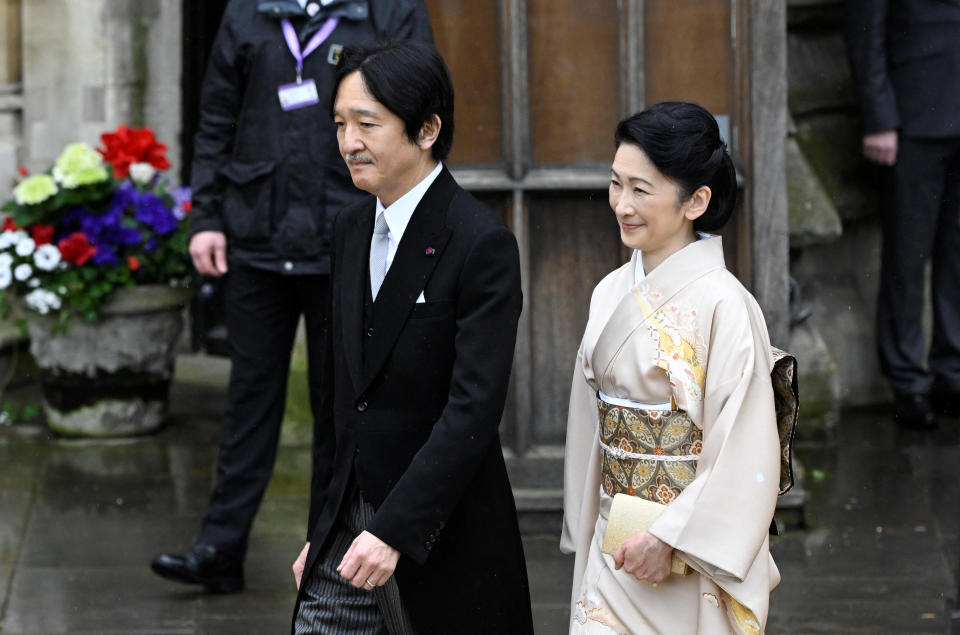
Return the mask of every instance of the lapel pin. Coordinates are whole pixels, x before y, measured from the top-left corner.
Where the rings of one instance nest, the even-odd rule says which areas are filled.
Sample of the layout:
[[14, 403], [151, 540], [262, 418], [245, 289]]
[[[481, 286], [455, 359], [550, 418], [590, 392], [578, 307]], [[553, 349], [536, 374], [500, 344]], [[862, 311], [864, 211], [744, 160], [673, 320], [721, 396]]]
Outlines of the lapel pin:
[[434, 248], [432, 247], [427, 247], [425, 253], [427, 256], [431, 256], [435, 254], [436, 253]]

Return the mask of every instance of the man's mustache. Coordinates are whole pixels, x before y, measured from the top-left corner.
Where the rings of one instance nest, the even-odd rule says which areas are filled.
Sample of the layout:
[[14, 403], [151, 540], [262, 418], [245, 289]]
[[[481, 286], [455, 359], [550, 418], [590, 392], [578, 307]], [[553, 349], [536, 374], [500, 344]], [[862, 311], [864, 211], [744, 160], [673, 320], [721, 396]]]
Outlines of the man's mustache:
[[345, 157], [346, 161], [367, 162], [372, 162], [372, 158], [366, 155], [361, 154], [357, 153], [348, 153]]

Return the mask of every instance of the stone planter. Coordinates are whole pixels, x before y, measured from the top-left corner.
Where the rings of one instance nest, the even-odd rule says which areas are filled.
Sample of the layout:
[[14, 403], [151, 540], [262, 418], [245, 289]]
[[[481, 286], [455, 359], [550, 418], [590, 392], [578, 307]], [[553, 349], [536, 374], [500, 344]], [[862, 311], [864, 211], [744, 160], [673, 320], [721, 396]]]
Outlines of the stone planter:
[[102, 310], [102, 318], [96, 323], [87, 323], [77, 319], [71, 321], [66, 334], [52, 333], [53, 319], [29, 315], [30, 350], [40, 371], [44, 408], [48, 424], [55, 433], [66, 436], [109, 437], [130, 436], [148, 433], [162, 427], [166, 415], [169, 389], [174, 367], [176, 346], [183, 327], [182, 310], [190, 295], [189, 290], [161, 285], [144, 285], [137, 287], [118, 290]]

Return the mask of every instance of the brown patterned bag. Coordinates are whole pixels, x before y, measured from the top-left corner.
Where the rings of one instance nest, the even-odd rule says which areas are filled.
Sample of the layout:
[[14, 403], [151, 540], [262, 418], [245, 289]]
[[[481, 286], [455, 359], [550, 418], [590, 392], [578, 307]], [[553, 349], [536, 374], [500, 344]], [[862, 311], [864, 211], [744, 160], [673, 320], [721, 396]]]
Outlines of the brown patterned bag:
[[792, 464], [792, 448], [798, 416], [799, 402], [796, 358], [789, 354], [771, 346], [774, 359], [774, 365], [771, 375], [773, 383], [777, 425], [781, 451], [781, 470], [778, 494], [782, 495], [793, 487], [794, 479]]

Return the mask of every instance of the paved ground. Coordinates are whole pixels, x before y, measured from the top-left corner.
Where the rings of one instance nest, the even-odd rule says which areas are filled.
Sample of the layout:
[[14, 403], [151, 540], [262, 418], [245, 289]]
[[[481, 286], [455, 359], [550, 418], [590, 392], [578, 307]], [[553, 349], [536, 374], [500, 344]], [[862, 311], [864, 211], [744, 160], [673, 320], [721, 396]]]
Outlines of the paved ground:
[[[247, 568], [248, 591], [234, 596], [208, 596], [152, 576], [146, 564], [157, 551], [181, 549], [192, 543], [210, 486], [218, 417], [223, 405], [227, 365], [218, 358], [184, 356], [179, 361], [171, 424], [159, 434], [141, 440], [101, 442], [55, 440], [38, 426], [0, 426], [0, 631], [4, 634], [270, 634], [287, 632], [294, 593], [289, 563], [302, 545], [309, 457], [301, 443], [285, 446], [254, 531]], [[897, 430], [882, 411], [849, 413], [844, 418], [836, 448], [802, 448], [810, 493], [805, 530], [791, 530], [771, 543], [785, 580], [773, 596], [769, 633], [945, 633], [957, 559], [960, 493], [956, 476], [960, 447], [957, 422], [943, 422], [939, 432], [923, 434]], [[556, 534], [525, 536], [538, 634], [565, 633], [571, 559], [558, 554]]]

